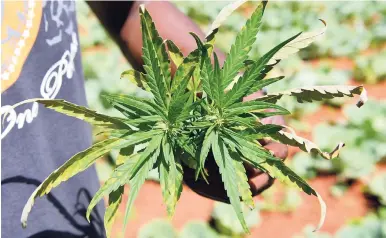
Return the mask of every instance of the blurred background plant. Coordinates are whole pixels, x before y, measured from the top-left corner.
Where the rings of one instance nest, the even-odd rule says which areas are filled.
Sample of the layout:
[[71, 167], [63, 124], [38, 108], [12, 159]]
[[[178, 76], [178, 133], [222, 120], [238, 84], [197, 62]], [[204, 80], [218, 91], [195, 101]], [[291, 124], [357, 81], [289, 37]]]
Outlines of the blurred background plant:
[[[327, 223], [322, 232], [312, 233], [313, 226], [307, 224], [315, 221], [318, 214], [313, 214], [314, 220], [307, 219], [308, 215], [317, 204], [309, 205], [305, 197], [292, 188], [274, 186], [257, 199], [257, 208], [251, 211], [247, 210], [248, 224], [252, 229], [252, 235], [243, 234], [232, 209], [225, 204], [211, 202], [192, 193], [181, 197], [193, 196], [193, 203], [183, 203], [176, 208], [182, 213], [193, 205], [197, 211], [202, 213], [200, 221], [191, 221], [188, 215], [183, 216], [183, 222], [165, 220], [165, 213], [155, 212], [154, 209], [165, 209], [159, 204], [153, 205], [146, 198], [160, 195], [153, 183], [139, 196], [144, 200], [137, 205], [137, 211], [131, 218], [137, 221], [126, 235], [117, 232], [116, 237], [179, 237], [183, 238], [208, 237], [246, 237], [373, 238], [386, 237], [386, 82], [386, 2], [363, 1], [359, 2], [270, 2], [264, 17], [264, 22], [251, 56], [257, 58], [269, 49], [292, 34], [322, 27], [317, 18], [325, 19], [328, 26], [326, 34], [321, 40], [279, 64], [273, 75], [285, 75], [286, 79], [266, 89], [271, 92], [303, 86], [338, 84], [365, 84], [372, 98], [360, 111], [352, 105], [352, 100], [335, 100], [309, 104], [300, 104], [290, 98], [283, 99], [281, 103], [293, 113], [286, 120], [298, 133], [312, 140], [323, 149], [329, 150], [342, 140], [347, 144], [340, 156], [332, 162], [290, 149], [290, 157], [287, 161], [297, 173], [310, 180], [324, 197], [328, 196], [327, 202], [328, 208]], [[142, 94], [127, 79], [120, 79], [121, 72], [130, 68], [117, 47], [84, 2], [78, 1], [77, 5], [83, 65], [86, 82], [86, 90], [89, 106], [98, 111], [118, 116], [118, 112], [109, 107], [100, 96], [103, 91], [127, 94]], [[175, 3], [179, 9], [188, 15], [205, 31], [218, 13], [228, 2], [188, 1]], [[217, 46], [227, 52], [237, 33], [256, 6], [255, 2], [248, 2], [227, 20], [224, 27], [220, 29]], [[111, 170], [117, 153], [112, 153], [97, 164], [97, 170], [102, 184]], [[158, 174], [154, 172], [148, 179], [157, 181]], [[334, 225], [328, 226], [330, 220]], [[293, 215], [304, 212], [298, 216]]]

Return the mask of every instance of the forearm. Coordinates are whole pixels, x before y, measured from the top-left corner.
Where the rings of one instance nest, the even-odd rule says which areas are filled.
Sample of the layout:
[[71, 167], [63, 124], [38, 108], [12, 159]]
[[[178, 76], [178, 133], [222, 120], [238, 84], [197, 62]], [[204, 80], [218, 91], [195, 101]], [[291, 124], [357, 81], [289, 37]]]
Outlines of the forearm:
[[[189, 32], [195, 32], [203, 40], [204, 34], [198, 26], [194, 22], [175, 7], [172, 3], [166, 2], [159, 2], [137, 1], [133, 2], [119, 1], [110, 2], [108, 1], [89, 1], [87, 3], [120, 48], [127, 59], [135, 69], [140, 69], [142, 65], [142, 38], [140, 26], [139, 6], [143, 3], [150, 13], [159, 33], [162, 38], [172, 40], [180, 49], [185, 56], [197, 47], [193, 37], [189, 36]], [[221, 65], [225, 59], [225, 55], [220, 51], [216, 49], [219, 59]]]
[[112, 38], [117, 44], [126, 58], [134, 68], [140, 68], [141, 64], [135, 61], [133, 56], [127, 46], [125, 42], [121, 37], [121, 31], [129, 15], [129, 13], [134, 3], [130, 1], [87, 1], [87, 3], [96, 16]]

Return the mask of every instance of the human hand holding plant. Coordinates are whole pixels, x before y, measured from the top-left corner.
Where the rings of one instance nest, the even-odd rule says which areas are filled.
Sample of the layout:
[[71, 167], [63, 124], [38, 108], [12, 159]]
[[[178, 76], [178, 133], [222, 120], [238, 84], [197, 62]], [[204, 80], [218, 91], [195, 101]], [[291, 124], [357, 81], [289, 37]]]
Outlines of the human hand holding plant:
[[[208, 160], [208, 164], [206, 168], [208, 172], [208, 176], [207, 181], [203, 179], [196, 180], [195, 174], [195, 170], [183, 165], [184, 171], [184, 182], [195, 192], [205, 197], [218, 201], [226, 203], [230, 203], [229, 199], [223, 187], [223, 183], [217, 167], [213, 160]], [[252, 165], [248, 163], [244, 163], [246, 173], [252, 196], [257, 196], [273, 185], [274, 179], [267, 173], [256, 168]], [[284, 161], [288, 155], [288, 146], [271, 140], [265, 140], [263, 139], [259, 141], [262, 146], [272, 152], [274, 156], [283, 160]], [[261, 119], [264, 124], [284, 125], [285, 123], [283, 116], [274, 116]], [[255, 93], [249, 97], [243, 99], [245, 101], [251, 100], [257, 96], [261, 96], [262, 92], [260, 91]]]

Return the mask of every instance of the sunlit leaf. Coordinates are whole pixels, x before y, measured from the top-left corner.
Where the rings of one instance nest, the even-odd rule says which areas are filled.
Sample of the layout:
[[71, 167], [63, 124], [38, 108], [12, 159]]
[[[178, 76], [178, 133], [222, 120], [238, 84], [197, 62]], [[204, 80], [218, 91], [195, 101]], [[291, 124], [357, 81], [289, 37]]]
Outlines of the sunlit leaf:
[[350, 86], [335, 85], [331, 86], [318, 86], [299, 88], [286, 91], [282, 92], [274, 93], [266, 95], [255, 100], [271, 102], [275, 103], [285, 95], [297, 97], [296, 98], [299, 103], [307, 102], [318, 101], [326, 99], [331, 99], [337, 97], [353, 97], [354, 94], [360, 95], [360, 98], [357, 103], [357, 106], [360, 107], [367, 101], [367, 92], [363, 86]]
[[179, 48], [175, 45], [173, 41], [169, 40], [166, 40], [166, 42], [170, 58], [177, 68], [180, 66], [184, 59], [183, 55]]
[[75, 155], [60, 167], [52, 173], [37, 187], [28, 200], [23, 209], [21, 220], [23, 227], [26, 227], [27, 219], [30, 212], [34, 203], [36, 197], [43, 196], [48, 193], [54, 188], [58, 186], [61, 183], [67, 180], [72, 177], [78, 173], [83, 171], [92, 165], [96, 160], [109, 151], [114, 148], [123, 147], [127, 146], [127, 141], [122, 138], [112, 138], [97, 143], [91, 147]]
[[329, 153], [327, 152], [322, 151], [317, 145], [307, 139], [301, 137], [293, 133], [282, 131], [280, 131], [274, 135], [270, 136], [273, 138], [281, 142], [281, 143], [297, 147], [304, 151], [309, 153], [314, 152], [320, 154], [323, 158], [328, 159], [333, 159], [339, 156], [339, 151], [343, 148], [345, 144], [342, 142], [339, 143], [333, 151]]
[[[252, 49], [252, 46], [256, 39], [256, 36], [259, 30], [261, 24], [261, 20], [264, 12], [265, 7], [267, 3], [265, 0], [259, 3], [256, 9], [236, 37], [235, 43], [231, 47], [230, 51], [227, 56], [223, 66], [223, 69], [221, 73], [222, 81], [222, 90], [224, 90], [232, 81], [239, 71], [244, 65], [244, 61], [247, 59], [249, 51]], [[236, 8], [245, 1], [237, 1], [233, 5], [229, 5], [229, 9], [225, 8], [224, 12], [221, 12], [220, 15], [218, 22], [215, 21], [211, 28], [213, 28], [219, 25], [219, 21], [221, 23], [222, 19], [222, 15], [227, 16], [230, 9]]]
[[170, 82], [170, 67], [166, 50], [165, 46], [162, 40], [159, 36], [157, 32], [149, 14], [142, 4], [140, 8], [140, 13], [142, 32], [143, 48], [143, 53], [142, 57], [145, 64], [143, 66], [146, 72], [146, 81], [151, 91], [154, 96], [154, 100], [162, 107], [166, 108], [167, 102], [166, 97], [168, 90], [168, 82]]
[[272, 58], [267, 64], [269, 65], [274, 64], [279, 60], [281, 60], [287, 58], [288, 56], [297, 52], [301, 49], [306, 47], [312, 43], [314, 41], [320, 36], [324, 34], [327, 28], [326, 22], [324, 20], [320, 19], [320, 21], [324, 24], [323, 28], [317, 31], [311, 32], [304, 32], [302, 33], [297, 37], [293, 40], [289, 42], [275, 54]]
[[222, 140], [218, 136], [217, 132], [215, 132], [214, 140], [212, 143], [212, 149], [215, 160], [217, 165], [218, 165], [221, 176], [224, 183], [224, 187], [226, 191], [230, 201], [245, 232], [249, 233], [249, 229], [246, 224], [244, 217], [243, 218], [242, 205], [239, 196], [238, 189], [238, 185], [235, 183], [236, 179], [236, 172], [232, 161], [233, 161], [229, 154], [229, 152]]
[[[247, 93], [260, 74], [264, 72], [264, 68], [267, 62], [271, 59], [273, 55], [277, 52], [289, 42], [296, 38], [300, 33], [296, 35], [279, 44], [279, 45], [275, 47], [263, 56], [251, 66], [247, 70], [241, 78], [237, 82], [227, 94], [224, 104], [225, 107], [230, 105], [235, 102], [241, 100]], [[231, 80], [225, 85], [225, 89], [231, 81]]]
[[125, 78], [129, 79], [129, 81], [141, 88], [143, 89], [150, 90], [146, 82], [145, 76], [143, 75], [144, 74], [133, 69], [129, 69], [131, 70], [127, 70], [121, 73], [121, 78]]
[[122, 185], [119, 189], [113, 192], [109, 195], [108, 205], [105, 212], [104, 219], [104, 226], [106, 231], [106, 235], [108, 238], [111, 237], [113, 223], [116, 218], [118, 209], [122, 201], [122, 196], [124, 192], [124, 188]]
[[130, 180], [130, 191], [128, 201], [126, 205], [125, 215], [124, 222], [124, 231], [127, 224], [130, 212], [134, 201], [138, 194], [140, 188], [143, 184], [149, 172], [153, 167], [154, 163], [155, 164], [160, 152], [160, 146], [163, 135], [157, 135], [151, 140], [145, 150], [141, 153], [140, 157], [136, 163], [133, 167]]

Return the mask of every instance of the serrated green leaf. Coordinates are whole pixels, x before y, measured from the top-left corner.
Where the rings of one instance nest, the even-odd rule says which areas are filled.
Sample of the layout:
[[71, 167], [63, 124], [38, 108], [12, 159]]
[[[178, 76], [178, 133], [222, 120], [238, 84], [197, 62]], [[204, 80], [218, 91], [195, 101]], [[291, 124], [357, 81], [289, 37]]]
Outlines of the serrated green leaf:
[[168, 114], [168, 118], [171, 123], [174, 123], [184, 108], [191, 93], [185, 93], [187, 86], [195, 68], [193, 65], [183, 79], [180, 84], [174, 92], [171, 100], [169, 109]]
[[167, 211], [169, 216], [173, 216], [175, 209], [176, 204], [180, 196], [182, 189], [182, 178], [183, 176], [182, 167], [175, 157], [173, 152], [171, 146], [164, 137], [162, 148], [163, 153], [162, 160], [159, 168], [160, 180], [161, 187], [164, 201], [167, 207]]
[[215, 126], [210, 126], [212, 127], [209, 127], [205, 134], [204, 140], [203, 140], [200, 152], [199, 159], [197, 162], [196, 175], [196, 180], [197, 180], [200, 173], [204, 167], [206, 159], [210, 150], [211, 146], [215, 136], [214, 130]]
[[193, 158], [195, 158], [196, 154], [196, 150], [195, 146], [187, 136], [182, 134], [183, 135], [179, 135], [176, 139], [176, 141], [180, 148], [188, 154]]
[[122, 72], [120, 78], [126, 78], [130, 80], [130, 82], [131, 82], [139, 87], [148, 91], [150, 91], [150, 89], [147, 84], [145, 78], [144, 74], [133, 69], [132, 69]]
[[222, 179], [224, 183], [224, 187], [226, 191], [230, 201], [245, 232], [249, 233], [249, 229], [245, 221], [242, 210], [242, 205], [239, 196], [237, 184], [235, 181], [237, 181], [236, 173], [235, 169], [233, 165], [233, 161], [229, 154], [228, 150], [217, 132], [214, 132], [215, 134], [212, 144], [212, 149], [215, 161], [219, 168]]
[[283, 129], [283, 127], [278, 125], [272, 124], [263, 124], [265, 125], [260, 125], [251, 129], [249, 128], [243, 130], [239, 132], [242, 135], [247, 139], [251, 140], [255, 140], [262, 139], [266, 137], [270, 137], [275, 134], [282, 129]]
[[124, 186], [121, 186], [119, 189], [111, 193], [110, 192], [109, 198], [108, 205], [105, 212], [104, 219], [104, 225], [106, 232], [106, 234], [107, 238], [111, 237], [112, 228], [120, 203], [121, 205], [122, 200], [122, 196], [124, 192]]
[[202, 69], [205, 58], [208, 57], [208, 52], [204, 44], [201, 40], [198, 35], [193, 32], [189, 32], [190, 35], [192, 35], [196, 42], [198, 50], [200, 51], [200, 56], [199, 63], [200, 67], [196, 67], [196, 68], [193, 74], [193, 80], [189, 82], [189, 84], [188, 88], [194, 92], [198, 91], [199, 86], [201, 83], [201, 77], [200, 79], [201, 69]]
[[121, 164], [125, 163], [126, 160], [132, 156], [134, 156], [135, 145], [131, 145], [126, 147], [125, 147], [121, 149], [120, 150], [117, 157], [116, 161], [115, 161], [117, 166], [121, 165]]
[[245, 204], [249, 206], [252, 210], [255, 206], [254, 202], [252, 198], [252, 193], [248, 182], [248, 178], [246, 174], [246, 171], [244, 167], [243, 163], [238, 154], [239, 153], [232, 153], [233, 163], [233, 165], [235, 169], [237, 179], [236, 179], [238, 187], [238, 190], [242, 199]]
[[248, 91], [246, 94], [247, 95], [249, 95], [253, 93], [257, 92], [261, 90], [265, 87], [278, 81], [284, 78], [284, 76], [280, 76], [278, 77], [272, 78], [260, 80], [255, 82], [252, 86]]
[[307, 102], [318, 101], [326, 99], [331, 99], [337, 97], [345, 97], [343, 96], [353, 97], [354, 94], [360, 95], [360, 98], [356, 106], [361, 107], [367, 100], [367, 93], [363, 86], [358, 86], [336, 85], [330, 86], [316, 86], [308, 87], [293, 89], [286, 91], [275, 93], [269, 94], [262, 97], [255, 99], [261, 101], [265, 101], [275, 103], [285, 95], [297, 97], [296, 98], [299, 103]]
[[301, 49], [306, 47], [312, 43], [319, 36], [323, 35], [325, 32], [327, 28], [326, 22], [324, 20], [320, 19], [319, 19], [324, 25], [324, 27], [320, 30], [313, 32], [304, 32], [301, 34], [295, 39], [287, 44], [277, 52], [267, 64], [269, 65], [274, 64], [279, 60], [281, 60], [287, 58], [288, 56], [297, 52]]
[[125, 119], [123, 120], [126, 124], [138, 127], [144, 124], [148, 124], [152, 125], [156, 123], [161, 121], [163, 119], [158, 115], [154, 115], [150, 116], [143, 116], [139, 118], [130, 120], [131, 119]]
[[180, 117], [182, 112], [184, 108], [186, 108], [188, 101], [191, 95], [191, 93], [189, 92], [187, 92], [174, 101], [174, 103], [170, 105], [169, 111], [169, 115], [168, 115], [170, 124], [171, 123], [175, 123], [178, 117]]
[[324, 223], [325, 218], [326, 214], [326, 205], [321, 196], [304, 180], [283, 163], [280, 159], [273, 158], [266, 161], [268, 162], [261, 165], [268, 171], [269, 175], [278, 179], [283, 183], [289, 186], [294, 186], [302, 190], [307, 194], [316, 196], [320, 205], [320, 211], [321, 211], [319, 223], [318, 224], [314, 231], [316, 231], [320, 229]]
[[255, 10], [252, 15], [247, 21], [245, 25], [241, 30], [236, 37], [235, 43], [231, 47], [230, 51], [227, 56], [223, 66], [223, 69], [221, 73], [222, 81], [222, 91], [232, 82], [234, 78], [242, 67], [244, 66], [243, 62], [247, 59], [249, 51], [252, 49], [252, 46], [256, 39], [256, 36], [259, 30], [262, 21], [261, 21], [267, 1], [262, 1]]
[[144, 98], [141, 98], [130, 95], [114, 94], [109, 94], [105, 93], [101, 95], [103, 97], [114, 105], [118, 106], [120, 107], [116, 109], [120, 109], [122, 111], [127, 111], [130, 115], [130, 113], [135, 112], [135, 116], [129, 118], [135, 118], [139, 116], [144, 116], [157, 114], [166, 120], [167, 116], [167, 111], [151, 101]]
[[248, 117], [230, 116], [232, 117], [227, 117], [227, 122], [230, 123], [229, 126], [230, 127], [242, 125], [243, 126], [251, 128], [256, 128], [254, 127], [259, 126], [262, 124], [254, 117]]
[[140, 188], [143, 184], [149, 172], [153, 167], [154, 163], [155, 164], [160, 153], [160, 146], [162, 139], [163, 135], [158, 135], [153, 137], [153, 139], [149, 143], [145, 150], [141, 153], [140, 157], [134, 166], [132, 170], [130, 181], [130, 191], [126, 209], [125, 213], [124, 224], [124, 231], [127, 224], [130, 212], [133, 205], [135, 199], [138, 194]]
[[300, 177], [285, 165], [281, 160], [274, 157], [267, 151], [263, 151], [257, 144], [253, 143], [239, 135], [227, 130], [228, 135], [233, 136], [233, 138], [238, 140], [239, 144], [235, 144], [237, 147], [248, 161], [249, 162], [254, 165], [258, 164], [260, 166], [258, 168], [262, 167], [265, 169], [262, 171], [268, 171], [271, 176], [277, 178], [286, 184], [291, 185], [295, 185], [301, 189], [308, 194], [312, 194], [316, 196], [316, 192]]
[[294, 146], [308, 153], [315, 152], [322, 156], [324, 158], [329, 160], [338, 157], [339, 155], [340, 150], [346, 145], [342, 142], [339, 143], [332, 152], [328, 153], [323, 151], [314, 143], [293, 133], [287, 132], [281, 130], [275, 134], [271, 135], [271, 138], [275, 139], [284, 144]]
[[185, 77], [188, 72], [189, 72], [191, 68], [198, 65], [200, 58], [201, 50], [197, 49], [193, 51], [188, 55], [188, 56], [184, 58], [183, 62], [179, 66], [176, 71], [175, 75], [172, 81], [171, 91], [172, 95], [176, 89], [177, 89], [181, 82]]
[[189, 119], [191, 116], [192, 118], [191, 112], [194, 111], [195, 107], [200, 104], [200, 100], [193, 102], [193, 94], [190, 93], [190, 97], [187, 99], [185, 104], [180, 114], [179, 115], [176, 120], [176, 123], [182, 122]]
[[[228, 106], [235, 102], [240, 101], [243, 97], [247, 96], [247, 93], [254, 83], [259, 76], [264, 70], [268, 61], [272, 58], [273, 55], [277, 52], [289, 42], [296, 38], [300, 33], [299, 33], [276, 46], [267, 53], [260, 58], [254, 65], [250, 66], [241, 78], [237, 82], [233, 87], [226, 95], [224, 103], [224, 107]], [[229, 83], [224, 86], [227, 87]]]
[[[116, 117], [112, 117], [102, 114], [96, 112], [83, 106], [77, 105], [61, 99], [49, 99], [36, 98], [32, 99], [28, 99], [18, 103], [12, 106], [12, 108], [28, 103], [37, 102], [44, 105], [45, 107], [66, 115], [85, 121], [93, 125], [108, 128], [124, 128], [131, 129], [124, 123], [123, 123], [121, 119]], [[4, 113], [2, 118], [5, 119], [9, 111]]]
[[289, 168], [279, 159], [273, 158], [266, 160], [266, 163], [260, 164], [268, 171], [269, 175], [278, 179], [283, 183], [290, 186], [294, 186], [297, 187], [302, 190], [306, 193], [310, 195], [312, 195], [311, 194], [316, 196], [316, 192], [308, 185], [306, 181], [305, 181], [295, 173]]
[[208, 38], [212, 39], [214, 33], [215, 34], [216, 33], [218, 29], [229, 16], [238, 8], [247, 1], [245, 0], [239, 0], [231, 3], [224, 7], [216, 17], [211, 26], [207, 34], [206, 38]]
[[220, 107], [221, 107], [224, 95], [224, 91], [221, 85], [222, 85], [223, 80], [222, 79], [221, 72], [222, 72], [220, 68], [218, 58], [215, 52], [213, 53], [214, 57], [214, 67], [211, 76], [210, 85], [211, 91], [212, 89], [213, 101]]
[[[262, 83], [260, 81], [264, 79], [267, 74], [281, 61], [279, 60], [274, 64], [270, 65], [266, 65], [260, 72], [260, 73], [255, 80], [255, 82], [248, 92], [245, 94], [248, 95], [254, 93], [259, 90], [254, 89], [258, 86], [254, 84], [258, 84]], [[244, 61], [245, 70], [242, 71], [245, 71], [247, 70], [256, 63], [256, 61], [252, 60], [248, 60]], [[229, 84], [225, 90], [226, 91], [228, 91], [233, 88], [234, 84], [237, 83], [238, 79], [236, 78], [235, 78], [232, 83]]]
[[203, 64], [202, 67], [200, 76], [201, 78], [203, 90], [209, 98], [213, 100], [214, 96], [212, 92], [211, 84], [211, 80], [213, 80], [211, 76], [212, 76], [213, 68], [209, 57], [208, 57], [204, 54], [202, 57]]
[[115, 191], [119, 190], [119, 188], [124, 186], [125, 184], [129, 183], [131, 172], [134, 166], [140, 158], [140, 154], [135, 154], [125, 161], [125, 163], [121, 165], [116, 168], [115, 169], [110, 177], [100, 188], [96, 193], [90, 202], [88, 208], [87, 207], [86, 217], [88, 220], [92, 210], [103, 197]]
[[244, 113], [263, 112], [260, 110], [272, 109], [276, 109], [276, 115], [283, 115], [290, 114], [290, 112], [284, 108], [275, 104], [271, 103], [256, 103], [260, 101], [247, 101], [249, 102], [244, 102], [236, 103], [224, 110], [226, 118], [227, 117], [231, 117], [229, 116], [244, 114]]
[[143, 11], [143, 15], [145, 19], [145, 21], [149, 30], [148, 32], [151, 40], [154, 45], [158, 58], [160, 62], [160, 66], [162, 74], [164, 77], [167, 91], [170, 91], [171, 75], [171, 71], [169, 57], [167, 53], [165, 42], [163, 40], [160, 36], [150, 15], [148, 11], [146, 9]]
[[162, 108], [166, 108], [167, 104], [168, 83], [170, 80], [170, 71], [168, 58], [165, 46], [162, 40], [159, 36], [154, 24], [149, 14], [142, 4], [140, 8], [140, 15], [142, 31], [143, 49], [142, 47], [143, 53], [142, 57], [144, 62], [144, 67], [146, 74], [145, 76], [151, 92], [152, 93], [157, 104], [161, 106]]
[[67, 161], [60, 167], [48, 176], [35, 190], [31, 195], [24, 207], [21, 218], [22, 227], [26, 227], [26, 224], [29, 212], [30, 212], [34, 203], [35, 198], [46, 194], [50, 192], [53, 188], [57, 187], [60, 183], [65, 181], [77, 174], [83, 171], [92, 165], [96, 160], [109, 151], [114, 148], [127, 146], [127, 141], [122, 138], [111, 138], [97, 143], [87, 149], [83, 151], [78, 153], [71, 158]]
[[137, 118], [141, 116], [145, 116], [154, 115], [156, 112], [154, 108], [150, 105], [144, 102], [149, 100], [141, 98], [139, 98], [134, 96], [118, 94], [113, 94], [105, 93], [101, 95], [104, 99], [105, 99], [113, 106], [124, 114], [127, 113], [131, 119]]
[[177, 68], [181, 65], [184, 59], [183, 55], [179, 48], [176, 46], [174, 42], [170, 40], [166, 40], [166, 42], [170, 58]]
[[164, 133], [156, 134], [153, 133], [153, 136], [151, 140], [144, 151], [141, 155], [134, 167], [131, 174], [130, 179], [133, 179], [136, 175], [136, 174], [146, 163], [154, 152], [159, 149]]

